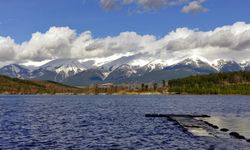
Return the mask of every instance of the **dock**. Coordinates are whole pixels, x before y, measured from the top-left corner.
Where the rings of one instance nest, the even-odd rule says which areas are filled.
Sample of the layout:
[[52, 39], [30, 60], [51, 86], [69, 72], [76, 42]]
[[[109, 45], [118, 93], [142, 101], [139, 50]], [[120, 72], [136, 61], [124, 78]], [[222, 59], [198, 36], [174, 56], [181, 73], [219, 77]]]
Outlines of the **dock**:
[[150, 118], [165, 118], [172, 122], [177, 126], [181, 128], [185, 133], [191, 134], [194, 136], [202, 136], [218, 138], [233, 138], [241, 140], [246, 140], [244, 141], [250, 142], [250, 139], [248, 139], [236, 132], [231, 131], [228, 129], [221, 127], [223, 128], [218, 127], [218, 126], [211, 123], [205, 120], [207, 119], [204, 118], [208, 118], [212, 117], [208, 115], [203, 115], [181, 114], [145, 114], [145, 117]]

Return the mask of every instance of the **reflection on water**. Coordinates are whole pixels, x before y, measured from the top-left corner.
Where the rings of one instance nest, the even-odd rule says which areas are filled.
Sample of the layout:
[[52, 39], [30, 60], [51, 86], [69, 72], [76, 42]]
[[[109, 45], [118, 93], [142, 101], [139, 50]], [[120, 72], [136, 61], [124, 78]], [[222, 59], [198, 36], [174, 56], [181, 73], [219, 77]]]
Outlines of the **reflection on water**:
[[207, 121], [212, 124], [219, 126], [219, 128], [225, 128], [229, 129], [229, 132], [237, 132], [242, 135], [246, 137], [248, 139], [250, 139], [250, 121], [242, 118], [230, 117], [223, 117], [213, 116], [215, 117], [205, 118], [201, 120]]

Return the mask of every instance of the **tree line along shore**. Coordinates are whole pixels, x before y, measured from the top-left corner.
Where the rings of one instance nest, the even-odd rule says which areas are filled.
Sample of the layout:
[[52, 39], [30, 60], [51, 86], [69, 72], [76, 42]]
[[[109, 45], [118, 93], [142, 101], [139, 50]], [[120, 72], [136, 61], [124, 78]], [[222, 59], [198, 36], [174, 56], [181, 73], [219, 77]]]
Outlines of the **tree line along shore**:
[[129, 94], [186, 94], [211, 94], [215, 95], [219, 94], [226, 95], [231, 95], [235, 94], [242, 95], [250, 95], [250, 72], [240, 71], [242, 72], [221, 73], [217, 74], [201, 75], [196, 75], [184, 78], [171, 80], [167, 81], [163, 80], [160, 84], [158, 83], [152, 83], [148, 84], [144, 83], [134, 85], [128, 84], [119, 85], [115, 85], [111, 83], [99, 84], [91, 85], [93, 86], [76, 87], [64, 85], [56, 82], [48, 81], [38, 81], [24, 80], [15, 78], [11, 78], [6, 76], [0, 76], [0, 94], [52, 94], [50, 95], [59, 94], [84, 94], [94, 95], [105, 94], [106, 95], [124, 94], [124, 95]]
[[181, 79], [170, 80], [168, 83], [169, 87], [169, 88], [168, 92], [172, 93], [191, 94], [212, 94], [217, 95], [215, 94], [230, 95], [250, 95], [250, 72], [245, 71], [241, 71], [239, 72], [222, 73], [216, 74], [204, 75], [200, 75], [192, 76]]

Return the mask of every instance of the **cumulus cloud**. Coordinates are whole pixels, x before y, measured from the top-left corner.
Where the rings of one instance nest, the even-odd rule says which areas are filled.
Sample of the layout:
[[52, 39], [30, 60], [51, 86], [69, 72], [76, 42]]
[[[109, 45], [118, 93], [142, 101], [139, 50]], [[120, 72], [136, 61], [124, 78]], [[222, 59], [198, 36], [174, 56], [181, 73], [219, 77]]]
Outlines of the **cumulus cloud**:
[[147, 48], [148, 44], [153, 42], [156, 40], [154, 36], [148, 35], [141, 36], [134, 32], [124, 32], [119, 34], [118, 36], [112, 37], [101, 38], [93, 39], [90, 31], [87, 31], [80, 35], [72, 44], [71, 51], [72, 57], [86, 58], [97, 57], [106, 57], [110, 56], [114, 54], [120, 54], [130, 52], [135, 53], [143, 51]]
[[206, 8], [202, 6], [202, 2], [203, 3], [206, 1], [204, 0], [196, 0], [189, 3], [189, 4], [184, 6], [181, 11], [184, 13], [195, 13], [202, 12], [206, 12], [209, 10], [207, 9]]
[[72, 46], [72, 42], [76, 39], [76, 35], [75, 31], [67, 27], [51, 27], [46, 33], [42, 33], [38, 32], [33, 34], [31, 39], [29, 41], [25, 42], [20, 45], [20, 51], [17, 55], [18, 59], [27, 59], [36, 60], [40, 61], [46, 59], [54, 59], [62, 57], [68, 57], [72, 54], [70, 50]]
[[13, 60], [16, 56], [16, 52], [17, 46], [14, 41], [14, 40], [9, 37], [1, 37], [0, 35], [0, 61], [6, 61]]
[[250, 25], [243, 22], [238, 22], [230, 26], [225, 26], [217, 28], [213, 31], [205, 32], [197, 31], [186, 28], [180, 28], [175, 31], [170, 33], [166, 38], [167, 40], [166, 49], [168, 50], [175, 51], [189, 49], [210, 47], [219, 48], [224, 48], [237, 51], [248, 50], [250, 49], [250, 38], [249, 40], [250, 31], [249, 29]]
[[47, 32], [43, 33], [38, 32], [33, 34], [30, 40], [19, 44], [15, 43], [15, 41], [9, 37], [0, 37], [0, 63], [6, 62], [41, 61], [50, 59], [65, 58], [69, 58], [88, 59], [88, 60], [114, 56], [115, 55], [120, 56], [128, 54], [133, 55], [142, 56], [146, 59], [155, 59], [159, 58], [167, 60], [182, 57], [188, 55], [198, 55], [203, 56], [211, 60], [220, 58], [240, 60], [249, 59], [250, 49], [250, 25], [243, 22], [238, 22], [231, 25], [219, 27], [213, 30], [204, 32], [196, 29], [195, 30], [187, 28], [178, 28], [160, 39], [152, 35], [140, 35], [135, 32], [124, 32], [112, 37], [109, 36], [104, 38], [93, 38], [92, 33], [88, 31], [78, 34], [73, 30], [67, 27], [51, 27]]

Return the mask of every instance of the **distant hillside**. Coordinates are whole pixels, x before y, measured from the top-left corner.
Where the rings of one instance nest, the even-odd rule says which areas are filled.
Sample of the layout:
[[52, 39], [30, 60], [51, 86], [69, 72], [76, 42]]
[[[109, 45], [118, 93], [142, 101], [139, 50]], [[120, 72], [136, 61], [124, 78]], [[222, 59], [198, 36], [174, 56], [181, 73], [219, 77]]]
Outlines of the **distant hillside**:
[[80, 93], [82, 89], [74, 87], [66, 86], [62, 84], [50, 81], [35, 81], [23, 80], [0, 75], [0, 94], [47, 94], [66, 93]]
[[192, 76], [181, 79], [170, 80], [169, 83], [169, 92], [177, 93], [196, 94], [233, 94], [250, 95], [250, 72], [246, 71], [245, 72], [241, 71], [241, 72], [222, 73], [216, 74], [204, 75], [200, 75]]

